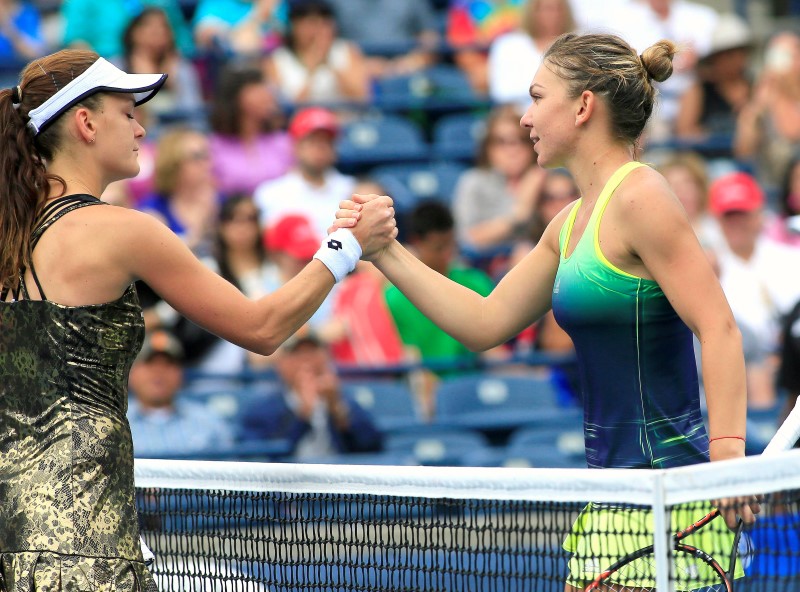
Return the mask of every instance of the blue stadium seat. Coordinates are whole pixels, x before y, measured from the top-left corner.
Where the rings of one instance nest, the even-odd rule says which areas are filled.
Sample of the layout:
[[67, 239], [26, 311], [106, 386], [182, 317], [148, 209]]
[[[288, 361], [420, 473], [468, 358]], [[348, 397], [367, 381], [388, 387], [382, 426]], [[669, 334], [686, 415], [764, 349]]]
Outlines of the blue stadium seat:
[[389, 162], [408, 161], [420, 161], [429, 158], [430, 149], [423, 137], [421, 130], [411, 121], [396, 115], [384, 115], [379, 117], [373, 117], [355, 120], [345, 125], [337, 143], [340, 165], [349, 166], [372, 166]]
[[534, 448], [542, 446], [555, 446], [565, 454], [573, 456], [579, 459], [585, 459], [585, 440], [582, 425], [575, 421], [575, 415], [565, 414], [564, 422], [554, 421], [550, 422], [546, 425], [526, 427], [520, 428], [511, 434], [508, 441], [508, 449], [513, 450], [522, 450], [526, 448]]
[[380, 429], [384, 431], [389, 431], [418, 425], [420, 421], [413, 393], [407, 385], [400, 381], [388, 380], [350, 380], [342, 383], [342, 390], [363, 408], [370, 413]]
[[485, 115], [473, 113], [457, 113], [441, 117], [433, 126], [433, 152], [436, 157], [445, 160], [459, 160], [471, 162], [476, 158], [480, 142], [485, 130]]
[[[332, 455], [304, 459], [302, 463], [315, 464], [365, 465], [402, 466], [416, 466], [419, 464], [413, 456], [406, 451], [396, 450], [384, 450], [386, 451], [371, 453], [359, 453]], [[295, 459], [290, 462], [300, 462]]]
[[472, 375], [445, 380], [440, 383], [437, 393], [437, 423], [484, 430], [503, 429], [514, 429], [527, 424], [558, 417], [563, 413], [576, 412], [571, 409], [559, 408], [558, 395], [549, 377], [523, 376]]
[[447, 111], [487, 106], [489, 102], [487, 97], [474, 92], [465, 74], [456, 65], [440, 64], [412, 74], [380, 79], [376, 82], [375, 105], [384, 110], [409, 110], [422, 109], [436, 111]]
[[476, 431], [459, 429], [443, 429], [427, 426], [422, 426], [414, 430], [409, 430], [387, 434], [384, 444], [387, 450], [408, 453], [421, 465], [448, 466], [461, 466], [463, 458], [468, 452], [488, 448], [488, 441], [484, 435]]
[[467, 167], [454, 162], [440, 162], [432, 164], [423, 163], [417, 164], [391, 164], [373, 168], [370, 174], [377, 182], [384, 186], [395, 201], [395, 208], [399, 211], [410, 211], [419, 201], [434, 199], [448, 205], [451, 203], [455, 187], [460, 177]]
[[463, 466], [521, 468], [586, 468], [585, 457], [567, 453], [558, 446], [553, 444], [540, 444], [536, 446], [519, 446], [504, 448], [493, 448], [471, 451], [462, 458]]

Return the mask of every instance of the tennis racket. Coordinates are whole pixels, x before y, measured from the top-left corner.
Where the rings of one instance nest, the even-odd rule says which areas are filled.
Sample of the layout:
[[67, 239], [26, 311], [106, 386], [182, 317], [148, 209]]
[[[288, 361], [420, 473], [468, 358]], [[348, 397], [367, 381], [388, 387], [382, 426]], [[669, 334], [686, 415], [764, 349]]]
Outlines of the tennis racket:
[[[720, 515], [719, 509], [715, 509], [693, 524], [675, 533], [672, 537], [674, 552], [678, 555], [682, 554], [701, 561], [710, 567], [719, 576], [719, 584], [725, 592], [733, 592], [734, 573], [743, 526], [741, 518], [736, 528], [727, 572], [714, 557], [704, 551], [684, 542], [686, 538], [708, 524]], [[773, 437], [762, 454], [769, 455], [792, 448], [800, 436], [800, 401], [799, 399], [792, 411]], [[622, 557], [601, 573], [585, 588], [583, 592], [594, 592], [604, 590], [613, 585], [611, 581], [612, 576], [631, 563], [654, 552], [654, 545], [648, 545]]]

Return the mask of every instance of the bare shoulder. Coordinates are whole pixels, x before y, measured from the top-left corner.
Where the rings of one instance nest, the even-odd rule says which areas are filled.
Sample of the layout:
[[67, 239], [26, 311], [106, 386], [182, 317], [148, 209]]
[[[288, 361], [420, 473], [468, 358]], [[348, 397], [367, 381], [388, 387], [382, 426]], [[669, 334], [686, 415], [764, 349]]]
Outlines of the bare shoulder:
[[610, 202], [618, 207], [613, 208], [619, 219], [630, 222], [641, 222], [651, 219], [665, 221], [664, 216], [678, 216], [685, 218], [683, 208], [664, 177], [649, 166], [636, 169], [630, 173], [617, 189], [615, 198]]

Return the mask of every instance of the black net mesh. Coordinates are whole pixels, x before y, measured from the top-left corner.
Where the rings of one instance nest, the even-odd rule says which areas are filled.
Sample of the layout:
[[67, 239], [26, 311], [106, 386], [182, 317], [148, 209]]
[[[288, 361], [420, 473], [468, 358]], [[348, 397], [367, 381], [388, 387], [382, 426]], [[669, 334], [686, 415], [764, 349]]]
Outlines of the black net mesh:
[[[449, 591], [453, 590], [563, 592], [567, 583], [582, 591], [601, 573], [610, 571], [608, 577], [597, 581], [597, 590], [655, 590], [657, 575], [653, 550], [654, 514], [650, 506], [608, 503], [457, 499], [394, 495], [267, 492], [146, 487], [137, 489], [139, 518], [143, 538], [157, 558], [151, 568], [162, 591], [326, 591]], [[736, 546], [739, 554], [732, 585], [737, 592], [800, 591], [800, 491], [788, 490], [761, 496], [762, 511], [755, 525], [745, 530]], [[727, 572], [735, 536], [718, 517], [674, 544], [669, 579], [672, 590], [729, 591], [717, 571]], [[694, 524], [714, 508], [710, 500], [672, 506], [663, 524], [673, 534]], [[718, 570], [698, 557], [697, 548], [720, 564]], [[637, 554], [641, 555], [619, 566], [619, 559]]]

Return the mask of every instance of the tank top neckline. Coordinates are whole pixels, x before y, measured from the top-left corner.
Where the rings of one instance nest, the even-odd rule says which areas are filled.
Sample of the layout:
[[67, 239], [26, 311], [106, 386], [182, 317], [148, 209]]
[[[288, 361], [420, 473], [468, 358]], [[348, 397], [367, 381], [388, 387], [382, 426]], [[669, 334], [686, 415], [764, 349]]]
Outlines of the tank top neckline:
[[582, 198], [578, 199], [573, 206], [564, 224], [565, 228], [565, 237], [563, 243], [560, 247], [560, 258], [563, 263], [572, 259], [583, 243], [587, 234], [595, 236], [600, 219], [610, 198], [621, 183], [631, 171], [646, 165], [637, 161], [630, 161], [620, 166], [607, 180], [594, 205], [588, 221], [581, 235], [577, 240], [571, 253], [567, 255], [578, 211], [582, 203]]

